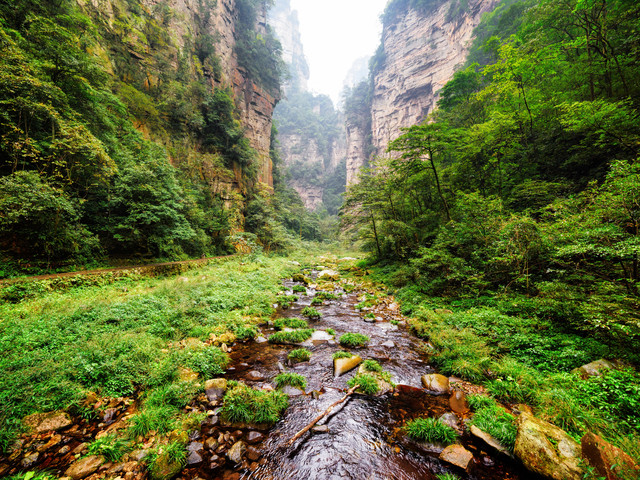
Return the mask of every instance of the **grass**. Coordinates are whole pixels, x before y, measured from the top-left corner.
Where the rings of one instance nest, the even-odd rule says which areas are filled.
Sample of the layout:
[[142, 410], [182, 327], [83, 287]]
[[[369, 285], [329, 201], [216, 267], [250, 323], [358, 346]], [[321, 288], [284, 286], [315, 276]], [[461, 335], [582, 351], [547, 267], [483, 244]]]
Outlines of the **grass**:
[[[251, 334], [256, 323], [271, 318], [282, 278], [289, 276], [293, 268], [285, 258], [259, 257], [252, 259], [242, 258], [221, 259], [188, 273], [189, 282], [178, 282], [176, 277], [152, 278], [131, 274], [118, 277], [106, 275], [90, 281], [37, 281], [21, 284], [28, 294], [14, 295], [15, 302], [0, 302], [0, 369], [3, 373], [0, 377], [0, 451], [5, 451], [22, 430], [20, 419], [32, 413], [80, 406], [88, 390], [103, 396], [131, 396], [138, 391], [148, 391], [174, 382], [181, 366], [197, 371], [204, 378], [220, 374], [226, 366], [227, 358], [218, 348], [206, 346], [185, 350], [174, 345], [179, 341], [190, 337], [205, 341], [212, 335], [240, 338]], [[140, 431], [144, 425], [163, 425], [166, 412], [156, 412], [140, 419]], [[0, 294], [7, 289], [0, 286]]]
[[57, 480], [58, 476], [48, 472], [44, 471], [34, 472], [36, 471], [31, 471], [27, 472], [20, 473], [12, 476], [5, 477], [6, 480]]
[[364, 361], [363, 364], [364, 369], [370, 372], [373, 372], [380, 373], [383, 371], [382, 367], [377, 361], [369, 359]]
[[276, 344], [294, 344], [301, 343], [307, 340], [312, 337], [314, 330], [312, 329], [297, 329], [299, 330], [287, 331], [283, 331], [277, 332], [268, 337], [268, 342]]
[[311, 319], [317, 319], [321, 317], [321, 315], [318, 311], [318, 310], [312, 307], [305, 307], [301, 312], [302, 315]]
[[369, 337], [362, 334], [356, 333], [345, 333], [340, 337], [339, 342], [342, 346], [349, 348], [354, 348], [366, 346], [370, 340]]
[[308, 327], [307, 321], [297, 318], [280, 318], [274, 321], [274, 326], [277, 330], [281, 330], [285, 328], [299, 329]]
[[336, 300], [340, 298], [338, 295], [334, 294], [335, 293], [321, 291], [316, 294], [315, 297], [316, 298], [323, 300]]
[[327, 330], [325, 331], [329, 334], [334, 336], [336, 333], [334, 329], [330, 328], [326, 329]]
[[301, 349], [297, 349], [293, 350], [288, 354], [287, 358], [294, 362], [305, 362], [310, 360], [312, 353], [308, 350], [303, 348]]
[[281, 294], [283, 295], [278, 295], [276, 299], [277, 303], [280, 304], [283, 309], [288, 309], [292, 304], [298, 300], [298, 297], [294, 295], [287, 295]]
[[457, 432], [451, 427], [433, 418], [417, 418], [406, 423], [404, 429], [408, 436], [421, 442], [436, 443], [447, 445], [454, 443], [458, 437]]
[[253, 389], [240, 383], [228, 389], [223, 399], [222, 414], [223, 418], [228, 421], [234, 423], [241, 423], [272, 424], [278, 421], [282, 413], [288, 406], [288, 399], [287, 395], [279, 391], [266, 391]]
[[351, 388], [357, 385], [358, 387], [357, 391], [364, 394], [369, 395], [375, 395], [379, 390], [379, 386], [376, 377], [370, 374], [364, 373], [359, 373], [351, 379], [346, 384]]
[[109, 462], [117, 462], [132, 448], [131, 443], [123, 439], [118, 437], [114, 434], [109, 434], [95, 440], [88, 445], [88, 455], [103, 455]]
[[337, 351], [333, 353], [332, 357], [335, 361], [335, 359], [347, 358], [351, 358], [353, 355], [352, 353], [345, 351]]
[[166, 480], [174, 477], [186, 466], [187, 460], [186, 444], [179, 441], [175, 441], [164, 446], [150, 454], [149, 472], [151, 480]]
[[304, 376], [295, 373], [283, 372], [276, 376], [274, 379], [276, 386], [279, 389], [285, 386], [291, 386], [302, 390], [306, 390], [307, 382]]
[[323, 300], [321, 298], [315, 297], [314, 297], [311, 302], [311, 305], [314, 306], [318, 306], [323, 304]]
[[443, 473], [445, 474], [440, 474], [436, 475], [437, 480], [460, 480], [460, 477], [450, 473]]
[[470, 425], [473, 425], [492, 436], [508, 449], [512, 452], [515, 445], [517, 430], [515, 422], [515, 417], [509, 413], [502, 407], [498, 405], [496, 401], [489, 397], [481, 395], [473, 395], [468, 398], [469, 405], [475, 413], [471, 420]]
[[306, 294], [307, 290], [304, 286], [295, 284], [297, 285], [295, 285], [292, 286], [292, 291], [295, 293], [301, 293]]

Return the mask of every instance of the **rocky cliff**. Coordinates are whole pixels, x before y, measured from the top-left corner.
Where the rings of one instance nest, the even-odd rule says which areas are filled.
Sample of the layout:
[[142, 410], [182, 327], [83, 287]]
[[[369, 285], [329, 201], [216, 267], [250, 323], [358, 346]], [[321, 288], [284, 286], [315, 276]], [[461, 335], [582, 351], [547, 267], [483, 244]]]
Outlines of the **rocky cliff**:
[[[389, 142], [400, 135], [401, 129], [421, 122], [435, 108], [439, 91], [452, 77], [458, 67], [465, 62], [472, 38], [474, 28], [479, 24], [482, 14], [490, 10], [497, 4], [497, 0], [469, 0], [462, 9], [458, 0], [448, 0], [434, 3], [428, 8], [405, 7], [393, 15], [385, 15], [381, 44], [373, 63], [371, 94], [371, 145], [375, 155], [384, 155]], [[362, 148], [363, 134], [361, 125], [352, 125], [348, 130], [348, 173], [355, 172], [368, 161], [367, 150]], [[354, 183], [353, 173], [348, 183]]]

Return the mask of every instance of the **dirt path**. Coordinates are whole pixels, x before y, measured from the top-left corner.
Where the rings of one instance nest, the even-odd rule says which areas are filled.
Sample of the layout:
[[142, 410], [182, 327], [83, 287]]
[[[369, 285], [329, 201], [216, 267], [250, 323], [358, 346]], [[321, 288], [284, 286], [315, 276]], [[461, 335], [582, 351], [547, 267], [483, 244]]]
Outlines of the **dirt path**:
[[236, 255], [228, 255], [224, 256], [208, 257], [181, 261], [147, 264], [128, 266], [79, 271], [22, 277], [0, 280], [0, 286], [26, 281], [42, 280], [62, 278], [78, 276], [84, 276], [99, 275], [112, 272], [119, 272], [131, 270], [138, 270], [142, 273], [149, 272], [160, 269], [164, 267], [169, 267], [183, 265], [198, 264], [206, 265], [209, 261], [217, 259], [232, 257]]

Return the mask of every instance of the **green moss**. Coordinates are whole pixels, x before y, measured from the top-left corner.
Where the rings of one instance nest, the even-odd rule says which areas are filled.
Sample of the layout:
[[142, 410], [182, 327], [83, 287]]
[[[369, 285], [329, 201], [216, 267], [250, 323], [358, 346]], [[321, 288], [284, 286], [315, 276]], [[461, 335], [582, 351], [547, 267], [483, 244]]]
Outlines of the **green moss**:
[[306, 289], [303, 285], [293, 285], [292, 287], [292, 291], [295, 293], [301, 293], [306, 294], [307, 290]]
[[287, 331], [283, 331], [277, 332], [268, 337], [268, 342], [276, 344], [295, 344], [303, 342], [307, 340], [312, 337], [314, 330], [312, 329], [298, 329], [300, 330]]
[[362, 347], [366, 345], [370, 341], [369, 337], [362, 334], [356, 333], [345, 333], [340, 337], [339, 342], [342, 346], [350, 348]]
[[431, 443], [438, 443], [446, 445], [452, 444], [457, 440], [458, 436], [457, 432], [451, 427], [433, 418], [417, 418], [406, 423], [404, 427], [405, 432], [412, 438], [419, 441]]
[[277, 388], [281, 388], [288, 385], [294, 387], [299, 388], [302, 390], [306, 390], [307, 385], [307, 381], [302, 375], [294, 373], [284, 372], [275, 377], [274, 379]]
[[364, 369], [370, 372], [375, 372], [380, 373], [383, 371], [382, 367], [377, 361], [368, 359], [370, 360], [364, 360], [363, 365]]
[[323, 304], [323, 300], [320, 298], [316, 297], [312, 299], [311, 304], [313, 306], [318, 306]]

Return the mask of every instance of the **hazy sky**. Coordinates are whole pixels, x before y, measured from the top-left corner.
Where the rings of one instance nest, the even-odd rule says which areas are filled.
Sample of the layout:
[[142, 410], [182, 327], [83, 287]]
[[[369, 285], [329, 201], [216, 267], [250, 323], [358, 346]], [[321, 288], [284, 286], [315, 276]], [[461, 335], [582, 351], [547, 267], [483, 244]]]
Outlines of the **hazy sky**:
[[291, 0], [291, 8], [298, 11], [303, 46], [310, 68], [309, 89], [315, 93], [329, 94], [336, 104], [339, 99], [345, 76], [355, 60], [361, 57], [373, 54], [378, 46], [382, 27], [379, 18], [388, 0]]

